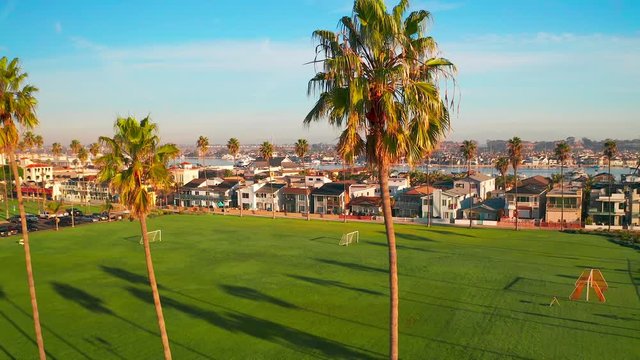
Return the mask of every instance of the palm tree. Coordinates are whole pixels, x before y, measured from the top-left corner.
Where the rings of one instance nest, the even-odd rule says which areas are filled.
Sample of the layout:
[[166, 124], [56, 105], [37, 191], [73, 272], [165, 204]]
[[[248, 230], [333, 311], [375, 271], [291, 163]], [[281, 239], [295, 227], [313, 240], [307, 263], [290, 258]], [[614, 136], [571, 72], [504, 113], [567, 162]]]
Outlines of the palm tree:
[[[476, 143], [472, 140], [464, 140], [460, 148], [460, 152], [467, 162], [468, 171], [467, 174], [469, 188], [468, 190], [470, 201], [470, 205], [469, 209], [471, 209], [473, 202], [471, 198], [471, 160], [476, 157], [477, 151], [477, 147]], [[472, 221], [471, 212], [469, 212], [469, 228], [473, 227], [472, 226]]]
[[500, 157], [496, 160], [495, 165], [495, 169], [500, 173], [503, 180], [503, 190], [506, 191], [507, 182], [506, 177], [510, 163], [510, 161], [508, 157]]
[[62, 207], [62, 201], [52, 201], [48, 203], [46, 207], [49, 212], [54, 215], [54, 220], [56, 227], [56, 231], [60, 230], [59, 229], [59, 220], [60, 222], [58, 215], [59, 212]]
[[196, 144], [197, 150], [201, 158], [203, 167], [204, 169], [204, 174], [205, 180], [207, 179], [207, 175], [205, 163], [205, 158], [209, 148], [209, 141], [207, 137], [203, 136], [199, 136], [199, 137], [196, 142]]
[[132, 216], [139, 219], [143, 242], [148, 275], [151, 288], [163, 346], [165, 359], [171, 359], [171, 352], [150, 251], [146, 218], [152, 207], [152, 195], [150, 191], [150, 187], [162, 188], [170, 184], [170, 173], [167, 167], [168, 162], [180, 152], [174, 144], [159, 145], [160, 140], [157, 134], [157, 126], [147, 117], [140, 121], [132, 117], [117, 119], [114, 127], [115, 133], [113, 138], [105, 137], [100, 137], [100, 142], [106, 146], [106, 153], [97, 160], [101, 169], [98, 176], [100, 181], [108, 182], [111, 188], [121, 195], [122, 202], [131, 212]]
[[406, 156], [410, 163], [417, 161], [444, 137], [449, 128], [449, 102], [447, 96], [442, 97], [438, 84], [453, 77], [455, 68], [451, 62], [440, 57], [435, 39], [425, 36], [425, 26], [432, 16], [426, 11], [414, 11], [407, 16], [408, 2], [403, 0], [388, 13], [384, 0], [355, 0], [352, 16], [341, 17], [338, 32], [318, 30], [312, 34], [318, 42], [314, 63], [323, 67], [309, 82], [308, 95], [319, 93], [318, 100], [304, 120], [305, 124], [326, 119], [332, 125], [345, 128], [340, 137], [338, 146], [343, 159], [365, 154], [370, 166], [377, 168], [382, 195], [384, 220], [389, 249], [390, 317], [390, 358], [398, 359], [398, 284], [396, 243], [391, 211], [388, 179], [391, 164]]
[[[303, 168], [303, 178], [306, 179], [306, 173], [305, 165], [304, 160], [305, 155], [309, 152], [309, 145], [306, 139], [298, 139], [295, 145], [295, 153], [301, 160]], [[311, 220], [310, 219], [309, 198], [309, 194], [306, 194], [306, 203], [307, 221]], [[306, 180], [305, 181], [305, 192], [309, 190], [306, 186]]]
[[19, 135], [18, 126], [24, 129], [31, 129], [38, 125], [35, 109], [37, 102], [34, 94], [39, 90], [31, 85], [25, 83], [29, 75], [21, 70], [18, 58], [9, 61], [7, 57], [1, 57], [0, 62], [0, 146], [3, 152], [8, 155], [11, 168], [14, 176], [23, 237], [28, 284], [32, 308], [36, 339], [40, 359], [46, 359], [44, 343], [40, 323], [35, 284], [33, 274], [28, 231], [18, 168], [15, 158], [15, 151], [19, 141]]
[[70, 143], [69, 150], [71, 151], [72, 155], [77, 156], [78, 151], [79, 151], [82, 146], [79, 140], [75, 139], [73, 139]]
[[518, 231], [518, 185], [517, 170], [522, 161], [522, 140], [518, 137], [514, 137], [508, 141], [507, 145], [508, 149], [509, 159], [514, 170], [515, 185], [515, 230]]
[[62, 145], [58, 142], [54, 142], [52, 145], [52, 154], [53, 154], [56, 161], [56, 163], [59, 159], [59, 157], [62, 153]]
[[31, 131], [26, 131], [23, 135], [23, 143], [24, 148], [32, 151], [35, 145], [35, 141], [36, 135]]
[[612, 188], [611, 165], [611, 161], [615, 156], [617, 152], [617, 145], [615, 141], [611, 139], [607, 139], [604, 143], [604, 147], [603, 152], [604, 156], [607, 158], [608, 166], [609, 184], [608, 188], [609, 196], [609, 207], [608, 205], [609, 212], [608, 231], [610, 231], [612, 219], [612, 207], [613, 207], [611, 202]]
[[42, 135], [35, 135], [33, 142], [33, 144], [38, 151], [39, 151], [43, 148], [44, 142]]
[[275, 196], [273, 192], [271, 169], [270, 161], [273, 155], [273, 145], [267, 141], [265, 141], [260, 145], [259, 152], [266, 162], [268, 167], [269, 177], [269, 181], [272, 199], [272, 216], [275, 220]]
[[227, 143], [227, 148], [229, 152], [229, 154], [236, 158], [239, 151], [240, 145], [239, 140], [236, 138], [230, 138]]
[[[230, 138], [227, 143], [227, 148], [229, 152], [229, 154], [233, 156], [234, 160], [235, 160], [239, 151], [240, 145], [239, 140], [236, 138]], [[243, 215], [243, 208], [242, 199], [241, 197], [239, 203], [240, 217], [244, 216]]]
[[85, 165], [88, 160], [89, 156], [89, 152], [87, 150], [83, 145], [79, 150], [77, 154], [77, 157], [81, 167], [82, 175], [82, 184], [84, 185], [86, 193], [85, 192], [86, 199], [85, 197], [86, 203], [85, 202], [86, 206], [90, 199], [89, 200], [88, 188], [87, 184], [84, 179], [84, 173]]
[[562, 230], [564, 226], [564, 168], [565, 164], [569, 157], [571, 153], [571, 149], [566, 141], [562, 141], [557, 143], [555, 149], [555, 154], [556, 158], [560, 161], [561, 169], [560, 177], [561, 191], [561, 225], [560, 229]]
[[89, 146], [89, 152], [94, 160], [95, 160], [100, 152], [100, 144], [97, 142], [93, 143], [92, 142]]

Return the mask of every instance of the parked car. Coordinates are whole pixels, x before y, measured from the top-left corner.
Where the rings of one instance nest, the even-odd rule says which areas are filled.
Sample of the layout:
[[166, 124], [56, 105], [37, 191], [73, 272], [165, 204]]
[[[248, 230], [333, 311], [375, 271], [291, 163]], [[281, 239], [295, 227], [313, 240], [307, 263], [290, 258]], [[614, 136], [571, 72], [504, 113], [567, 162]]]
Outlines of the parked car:
[[[26, 219], [27, 223], [38, 223], [39, 219], [38, 216], [37, 216], [33, 214], [26, 214]], [[20, 215], [15, 215], [11, 217], [10, 216], [9, 222], [18, 224], [21, 222], [21, 218]]]
[[[27, 231], [29, 232], [38, 231], [39, 229], [37, 225], [33, 223], [27, 223]], [[22, 227], [19, 225], [15, 225], [11, 228], [17, 233], [22, 233]]]
[[[72, 225], [72, 220], [70, 216], [64, 216], [66, 217], [61, 217], [58, 225], [61, 226], [68, 226]], [[55, 225], [55, 222], [52, 222], [53, 225]], [[55, 221], [55, 219], [52, 219], [52, 221]]]
[[74, 218], [75, 217], [83, 216], [84, 215], [82, 211], [78, 209], [72, 208], [74, 209], [67, 209], [66, 211], [69, 215], [73, 214]]
[[1, 226], [0, 227], [0, 235], [1, 237], [5, 237], [17, 234], [17, 230], [14, 228], [8, 225], [3, 225]]
[[97, 218], [100, 221], [107, 221], [109, 220], [108, 213], [104, 212], [100, 213], [93, 213], [92, 216], [93, 218]]

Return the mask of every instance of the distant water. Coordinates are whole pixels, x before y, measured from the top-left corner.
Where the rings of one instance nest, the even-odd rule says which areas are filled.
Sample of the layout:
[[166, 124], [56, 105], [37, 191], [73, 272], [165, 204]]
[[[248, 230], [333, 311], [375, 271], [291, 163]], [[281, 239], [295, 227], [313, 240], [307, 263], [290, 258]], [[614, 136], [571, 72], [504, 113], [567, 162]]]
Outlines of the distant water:
[[[560, 173], [560, 167], [541, 167], [537, 168], [519, 168], [517, 173], [528, 177], [538, 175], [549, 177], [554, 174]], [[455, 173], [466, 172], [466, 167], [460, 166], [443, 166], [429, 165], [429, 172], [438, 171], [448, 173]], [[589, 175], [593, 175], [607, 171], [606, 167], [595, 168], [593, 167], [566, 167], [565, 172], [577, 171], [581, 170]], [[204, 158], [204, 166], [229, 166], [234, 164], [234, 162], [222, 159], [210, 158]], [[492, 167], [472, 167], [472, 170], [483, 174], [496, 176], [500, 174]], [[632, 173], [634, 169], [624, 168], [611, 168], [611, 174], [620, 179], [620, 175]], [[342, 165], [338, 164], [329, 164], [316, 166], [312, 167], [319, 170], [325, 170], [342, 169]], [[203, 164], [202, 159], [198, 158], [187, 157], [178, 160], [174, 163], [187, 162], [195, 164]], [[408, 165], [397, 165], [392, 168], [399, 171], [409, 171]], [[420, 166], [415, 169], [426, 173], [426, 166]], [[514, 173], [510, 167], [509, 174]]]

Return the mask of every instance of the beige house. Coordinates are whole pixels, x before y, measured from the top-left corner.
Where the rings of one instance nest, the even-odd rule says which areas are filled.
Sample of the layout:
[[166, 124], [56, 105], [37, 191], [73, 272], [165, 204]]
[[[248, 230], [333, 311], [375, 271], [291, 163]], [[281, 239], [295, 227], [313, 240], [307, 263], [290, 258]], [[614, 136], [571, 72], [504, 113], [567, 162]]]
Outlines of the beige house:
[[[563, 190], [558, 186], [549, 191], [546, 196], [546, 216], [545, 218], [548, 223], [559, 223], [563, 217], [565, 223], [581, 223], [582, 203], [582, 189], [578, 187], [573, 187], [566, 183]], [[564, 201], [564, 211], [562, 205]]]

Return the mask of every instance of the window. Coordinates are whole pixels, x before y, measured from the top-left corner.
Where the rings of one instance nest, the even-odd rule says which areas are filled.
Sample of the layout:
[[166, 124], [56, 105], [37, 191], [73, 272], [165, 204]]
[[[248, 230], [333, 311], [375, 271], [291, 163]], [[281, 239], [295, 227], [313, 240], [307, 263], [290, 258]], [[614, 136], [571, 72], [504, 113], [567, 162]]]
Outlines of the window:
[[517, 199], [518, 202], [529, 202], [529, 197], [525, 196], [518, 196]]
[[300, 212], [304, 212], [306, 211], [306, 207], [304, 205], [300, 205], [302, 206], [299, 206], [299, 210]]
[[249, 194], [247, 193], [242, 193], [242, 199], [249, 199]]
[[321, 206], [316, 209], [318, 209], [318, 213], [323, 214], [324, 212], [324, 207]]
[[446, 200], [442, 200], [442, 206], [446, 206], [447, 205], [447, 201]]
[[298, 195], [298, 200], [300, 201], [304, 201], [305, 199], [305, 195]]

